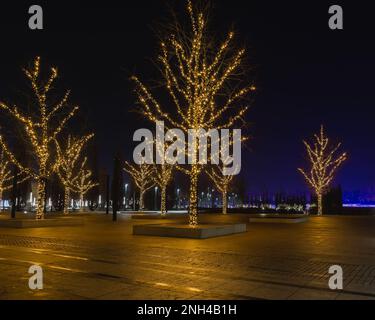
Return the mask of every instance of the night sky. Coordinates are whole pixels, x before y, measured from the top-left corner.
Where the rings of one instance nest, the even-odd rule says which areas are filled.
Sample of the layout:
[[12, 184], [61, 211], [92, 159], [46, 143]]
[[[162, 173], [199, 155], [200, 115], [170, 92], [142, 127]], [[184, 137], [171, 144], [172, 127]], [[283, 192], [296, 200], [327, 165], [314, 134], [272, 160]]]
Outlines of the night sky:
[[[320, 124], [324, 124], [333, 140], [340, 140], [350, 157], [340, 172], [335, 182], [341, 184], [345, 192], [355, 191], [368, 192], [375, 184], [374, 112], [375, 100], [374, 90], [375, 60], [374, 27], [372, 22], [375, 11], [365, 2], [354, 1], [343, 4], [338, 1], [306, 2], [274, 1], [213, 0], [212, 27], [219, 37], [233, 26], [240, 44], [246, 44], [250, 67], [249, 78], [254, 79], [259, 90], [248, 114], [250, 140], [243, 151], [243, 170], [248, 190], [259, 192], [285, 190], [292, 193], [304, 191], [307, 187], [295, 168], [306, 165], [306, 158], [301, 141], [319, 130]], [[129, 76], [135, 73], [145, 80], [156, 75], [152, 62], [158, 51], [158, 43], [155, 33], [158, 22], [166, 20], [168, 12], [166, 3], [180, 11], [184, 9], [184, 1], [159, 0], [117, 1], [108, 0], [99, 2], [79, 1], [39, 1], [2, 3], [0, 66], [0, 99], [16, 100], [18, 91], [27, 89], [21, 70], [37, 55], [41, 55], [43, 64], [59, 66], [62, 88], [72, 88], [73, 101], [81, 106], [80, 117], [82, 129], [95, 131], [99, 149], [101, 165], [110, 169], [114, 152], [119, 149], [130, 159], [133, 151], [132, 136], [135, 130], [148, 126], [138, 114], [129, 112], [137, 106]], [[44, 31], [32, 31], [28, 29], [28, 6], [39, 3], [44, 8]], [[333, 31], [328, 28], [328, 7], [333, 4], [342, 4], [344, 11], [344, 31]]]

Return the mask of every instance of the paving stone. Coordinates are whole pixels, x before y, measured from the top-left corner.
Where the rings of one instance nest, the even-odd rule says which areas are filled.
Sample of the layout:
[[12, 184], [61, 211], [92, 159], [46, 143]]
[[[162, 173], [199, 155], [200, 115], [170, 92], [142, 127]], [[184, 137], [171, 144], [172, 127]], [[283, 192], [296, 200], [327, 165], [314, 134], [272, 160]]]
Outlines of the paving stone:
[[[119, 221], [116, 225], [105, 215], [83, 217], [85, 224], [77, 227], [69, 227], [20, 230], [0, 229], [0, 299], [172, 299], [343, 299], [373, 299], [375, 295], [375, 254], [374, 217], [333, 217], [311, 218], [305, 224], [287, 225], [249, 224], [247, 233], [220, 238], [204, 240], [138, 237], [132, 235], [132, 226], [141, 222], [119, 216]], [[32, 292], [28, 287], [28, 268], [33, 264], [40, 264], [44, 269], [45, 290]], [[344, 291], [338, 293], [328, 290], [329, 267], [338, 264], [344, 269]], [[201, 221], [220, 224], [245, 222], [246, 217], [234, 215], [227, 217], [203, 214]]]

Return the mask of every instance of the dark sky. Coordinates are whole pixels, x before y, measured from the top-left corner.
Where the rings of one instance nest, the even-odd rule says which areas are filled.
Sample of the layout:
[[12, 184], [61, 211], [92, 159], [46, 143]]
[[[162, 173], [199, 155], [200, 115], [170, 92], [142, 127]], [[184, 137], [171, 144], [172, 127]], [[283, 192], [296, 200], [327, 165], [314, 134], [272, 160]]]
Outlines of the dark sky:
[[[243, 169], [248, 188], [256, 191], [285, 189], [291, 192], [305, 190], [304, 182], [295, 169], [306, 163], [302, 139], [310, 137], [324, 123], [331, 138], [341, 140], [350, 157], [335, 181], [341, 184], [345, 191], [359, 190], [366, 191], [375, 185], [374, 114], [375, 54], [373, 17], [375, 12], [367, 2], [354, 1], [347, 3], [336, 1], [273, 1], [213, 0], [212, 26], [219, 36], [232, 26], [237, 31], [239, 41], [246, 44], [252, 68], [250, 76], [254, 77], [259, 91], [248, 115], [251, 139], [244, 150]], [[132, 93], [133, 85], [127, 80], [134, 72], [146, 79], [154, 65], [149, 61], [157, 55], [158, 45], [154, 30], [157, 22], [167, 18], [167, 3], [181, 12], [183, 1], [152, 0], [120, 1], [107, 0], [98, 2], [80, 1], [58, 1], [2, 2], [0, 65], [0, 99], [12, 100], [25, 83], [21, 69], [37, 55], [41, 56], [44, 62], [59, 66], [62, 86], [73, 90], [73, 102], [81, 106], [82, 127], [96, 133], [103, 166], [110, 167], [113, 154], [118, 148], [130, 158], [133, 151], [131, 142], [134, 131], [145, 126], [140, 117], [129, 111], [135, 107], [135, 98]], [[29, 31], [27, 24], [30, 4], [41, 4], [44, 10], [44, 31]], [[344, 31], [331, 31], [328, 27], [328, 6], [342, 3], [344, 11]]]

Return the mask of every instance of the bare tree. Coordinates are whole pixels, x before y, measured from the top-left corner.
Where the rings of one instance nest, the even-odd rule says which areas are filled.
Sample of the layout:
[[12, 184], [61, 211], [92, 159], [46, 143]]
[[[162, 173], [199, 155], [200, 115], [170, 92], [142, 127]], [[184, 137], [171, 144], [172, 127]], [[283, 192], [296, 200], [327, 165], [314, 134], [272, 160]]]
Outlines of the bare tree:
[[211, 168], [211, 171], [206, 171], [207, 174], [217, 189], [221, 192], [222, 196], [222, 212], [225, 216], [227, 214], [228, 202], [228, 194], [230, 185], [233, 180], [234, 176], [230, 175], [225, 175], [223, 174], [223, 170], [220, 166], [216, 166]]
[[126, 161], [125, 165], [124, 170], [130, 174], [139, 190], [140, 194], [139, 199], [139, 209], [143, 211], [145, 207], [144, 202], [144, 197], [145, 193], [155, 185], [153, 174], [154, 174], [154, 166], [150, 165], [144, 163], [140, 165], [132, 165]]
[[9, 190], [13, 187], [13, 183], [16, 176], [16, 180], [17, 184], [21, 184], [22, 183], [29, 179], [30, 178], [22, 173], [13, 174], [11, 168], [12, 163], [8, 160], [7, 160], [3, 150], [0, 153], [0, 204], [3, 200], [3, 196], [4, 192]]
[[298, 171], [303, 175], [307, 182], [316, 194], [318, 201], [318, 215], [323, 215], [323, 195], [326, 193], [329, 186], [334, 178], [336, 172], [343, 162], [347, 160], [347, 153], [343, 153], [340, 155], [336, 156], [336, 152], [341, 148], [341, 142], [335, 146], [331, 146], [329, 142], [329, 138], [325, 136], [323, 124], [321, 127], [320, 134], [314, 134], [315, 140], [312, 144], [308, 144], [305, 140], [304, 142], [311, 165], [310, 171], [299, 168]]
[[69, 210], [69, 205], [70, 197], [72, 189], [71, 185], [75, 172], [77, 175], [77, 163], [82, 153], [82, 151], [87, 142], [94, 137], [94, 134], [90, 134], [79, 138], [76, 138], [69, 135], [65, 146], [61, 146], [59, 142], [56, 139], [55, 141], [57, 153], [57, 160], [55, 170], [60, 180], [64, 187], [64, 214], [68, 214]]
[[85, 157], [82, 162], [79, 168], [78, 172], [71, 180], [69, 185], [71, 190], [75, 191], [79, 195], [80, 203], [80, 211], [84, 211], [84, 198], [87, 193], [93, 188], [99, 185], [97, 184], [99, 183], [93, 182], [92, 178], [92, 174], [91, 170], [87, 169], [87, 158]]
[[162, 165], [155, 166], [154, 179], [155, 182], [160, 189], [161, 191], [161, 213], [162, 215], [166, 215], [167, 211], [166, 203], [167, 197], [167, 188], [171, 181], [172, 180], [174, 167], [172, 165], [164, 164]]
[[[234, 33], [230, 32], [222, 43], [217, 44], [212, 41], [213, 37], [209, 32], [206, 16], [208, 12], [201, 12], [194, 9], [192, 3], [188, 0], [187, 7], [190, 23], [185, 26], [176, 21], [166, 39], [161, 44], [161, 52], [158, 60], [162, 75], [162, 82], [175, 111], [171, 113], [164, 109], [145, 84], [136, 75], [132, 78], [136, 84], [136, 91], [142, 112], [147, 119], [153, 122], [164, 121], [169, 128], [181, 129], [184, 134], [189, 134], [189, 130], [196, 130], [198, 140], [203, 137], [198, 132], [204, 130], [208, 132], [212, 129], [229, 129], [244, 121], [243, 117], [248, 109], [248, 103], [239, 104], [250, 92], [255, 90], [254, 85], [242, 84], [243, 74], [241, 67], [245, 54], [245, 49], [236, 50], [233, 45]], [[186, 151], [192, 160], [189, 169], [177, 167], [190, 177], [190, 188], [189, 207], [190, 225], [194, 226], [198, 224], [198, 179], [205, 166], [198, 161], [199, 144], [195, 142], [193, 150]]]
[[34, 110], [30, 110], [29, 114], [21, 112], [17, 106], [10, 106], [3, 102], [0, 102], [0, 109], [6, 111], [18, 122], [25, 132], [31, 152], [34, 156], [34, 164], [28, 164], [17, 158], [14, 153], [10, 150], [2, 135], [0, 135], [0, 144], [10, 161], [19, 168], [19, 170], [37, 181], [37, 206], [36, 219], [44, 219], [45, 195], [45, 189], [46, 181], [52, 173], [56, 163], [56, 159], [53, 155], [52, 151], [54, 142], [67, 123], [74, 115], [79, 107], [72, 108], [70, 112], [64, 114], [64, 110], [68, 107], [68, 100], [70, 95], [70, 91], [66, 92], [63, 98], [57, 103], [52, 103], [53, 99], [48, 98], [58, 74], [57, 68], [51, 68], [50, 75], [47, 80], [41, 79], [40, 72], [40, 59], [38, 56], [34, 62], [32, 68], [24, 70], [25, 75], [30, 82], [35, 100]]

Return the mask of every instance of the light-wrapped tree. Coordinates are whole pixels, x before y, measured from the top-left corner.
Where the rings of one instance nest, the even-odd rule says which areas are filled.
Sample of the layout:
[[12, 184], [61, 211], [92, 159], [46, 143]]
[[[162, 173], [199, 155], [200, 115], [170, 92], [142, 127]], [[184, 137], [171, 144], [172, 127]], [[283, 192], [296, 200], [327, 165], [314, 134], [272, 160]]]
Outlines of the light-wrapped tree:
[[159, 159], [163, 160], [162, 164], [156, 165], [154, 167], [155, 172], [153, 177], [156, 184], [161, 190], [161, 203], [160, 207], [162, 216], [165, 216], [167, 213], [167, 188], [171, 181], [173, 177], [174, 166], [169, 164], [168, 163], [166, 155], [166, 151], [170, 143], [161, 143], [156, 138], [155, 142], [156, 152], [159, 156]]
[[4, 192], [12, 188], [13, 183], [12, 182], [14, 178], [14, 174], [13, 176], [11, 170], [10, 165], [12, 164], [6, 159], [3, 150], [0, 154], [0, 204], [1, 204], [3, 200], [3, 196]]
[[10, 106], [4, 102], [0, 102], [0, 109], [8, 112], [20, 125], [24, 130], [30, 151], [34, 159], [33, 163], [23, 163], [23, 160], [17, 158], [9, 148], [5, 141], [4, 137], [0, 134], [0, 144], [9, 160], [20, 169], [19, 170], [29, 176], [37, 182], [37, 206], [36, 219], [44, 219], [45, 195], [45, 188], [46, 182], [52, 173], [56, 163], [56, 159], [53, 155], [53, 149], [54, 141], [64, 128], [66, 124], [74, 115], [79, 107], [73, 107], [67, 112], [64, 111], [68, 108], [68, 101], [70, 94], [69, 90], [60, 101], [56, 103], [54, 99], [48, 98], [58, 74], [57, 68], [51, 68], [50, 77], [46, 80], [41, 79], [40, 64], [40, 59], [38, 56], [30, 69], [24, 69], [24, 73], [31, 84], [35, 102], [29, 110], [29, 113], [21, 112], [17, 106]]
[[330, 145], [329, 138], [325, 136], [323, 124], [321, 127], [320, 134], [314, 134], [315, 140], [311, 145], [305, 141], [304, 142], [311, 166], [310, 170], [306, 170], [299, 168], [298, 171], [303, 175], [307, 182], [314, 191], [317, 197], [318, 203], [318, 214], [319, 216], [323, 215], [323, 197], [332, 181], [338, 169], [347, 158], [347, 152], [336, 156], [336, 152], [341, 148], [341, 142], [335, 146]]
[[166, 204], [167, 196], [167, 188], [171, 181], [173, 176], [173, 171], [174, 169], [172, 165], [164, 164], [163, 165], [159, 165], [155, 166], [154, 180], [157, 186], [160, 188], [161, 192], [161, 213], [163, 216], [167, 214], [167, 208]]
[[227, 214], [228, 202], [228, 193], [230, 185], [233, 180], [234, 176], [230, 175], [225, 175], [223, 174], [223, 170], [220, 166], [215, 166], [211, 168], [211, 171], [206, 170], [206, 173], [214, 184], [218, 191], [220, 191], [222, 195], [222, 212], [225, 216]]
[[84, 198], [87, 193], [93, 188], [99, 185], [98, 184], [98, 183], [93, 182], [91, 176], [92, 178], [92, 174], [91, 170], [87, 169], [87, 158], [85, 157], [82, 162], [76, 175], [71, 179], [70, 184], [70, 189], [77, 193], [79, 195], [80, 203], [80, 211], [84, 211]]
[[17, 182], [15, 183], [20, 184], [24, 182], [30, 178], [22, 173], [19, 173], [13, 174], [11, 168], [12, 163], [8, 160], [7, 160], [3, 150], [0, 153], [0, 204], [1, 204], [3, 200], [3, 196], [4, 192], [9, 190], [13, 187], [14, 181], [15, 178]]
[[76, 172], [77, 163], [81, 155], [83, 149], [87, 142], [94, 137], [94, 134], [90, 134], [84, 136], [80, 138], [73, 137], [69, 135], [65, 146], [61, 146], [61, 144], [56, 140], [55, 140], [57, 155], [57, 160], [55, 170], [60, 180], [64, 187], [64, 214], [68, 214], [69, 210], [69, 204], [71, 192], [71, 182], [74, 176], [75, 170]]
[[153, 165], [150, 165], [143, 163], [140, 165], [133, 165], [127, 162], [125, 164], [124, 170], [131, 176], [139, 190], [139, 210], [144, 210], [145, 207], [144, 202], [144, 197], [145, 193], [155, 185], [154, 176], [154, 169]]
[[[245, 53], [244, 49], [237, 50], [233, 44], [234, 33], [230, 32], [227, 37], [221, 44], [217, 44], [212, 41], [213, 37], [209, 32], [205, 12], [199, 12], [193, 8], [191, 1], [188, 1], [187, 9], [191, 22], [185, 26], [176, 21], [166, 39], [161, 44], [161, 53], [159, 57], [160, 68], [164, 87], [174, 108], [173, 113], [164, 109], [147, 86], [136, 76], [132, 77], [135, 83], [139, 102], [142, 107], [141, 111], [147, 119], [153, 122], [164, 121], [167, 127], [179, 129], [187, 136], [192, 129], [197, 133], [197, 139], [202, 138], [199, 133], [202, 129], [208, 132], [213, 129], [231, 129], [235, 125], [241, 122], [248, 108], [248, 104], [238, 106], [239, 102], [255, 89], [254, 85], [242, 84], [244, 78], [241, 68]], [[194, 226], [198, 224], [198, 189], [198, 179], [204, 167], [197, 159], [199, 144], [195, 143], [195, 150], [190, 150], [191, 164], [188, 168], [181, 168], [190, 178], [189, 214], [190, 225]]]

